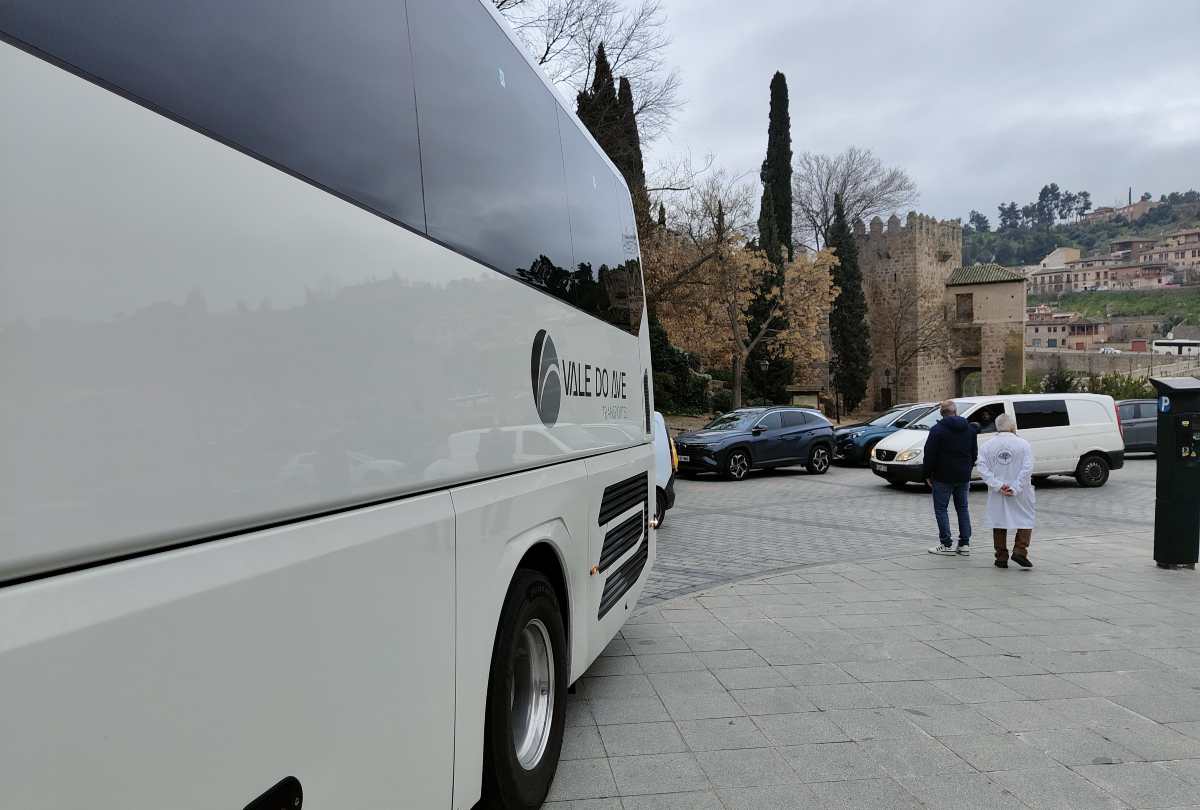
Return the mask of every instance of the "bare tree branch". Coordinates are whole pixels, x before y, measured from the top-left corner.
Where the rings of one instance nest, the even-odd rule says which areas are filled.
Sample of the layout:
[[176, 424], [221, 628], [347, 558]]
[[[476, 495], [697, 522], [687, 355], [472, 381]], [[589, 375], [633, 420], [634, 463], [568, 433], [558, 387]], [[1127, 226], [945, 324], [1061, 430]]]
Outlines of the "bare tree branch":
[[702, 165], [696, 167], [689, 153], [660, 163], [656, 169], [652, 172], [647, 189], [648, 193], [660, 195], [653, 200], [655, 205], [663, 201], [662, 195], [690, 191], [695, 187], [700, 177], [709, 172], [716, 161], [712, 153], [705, 156]]
[[921, 356], [943, 358], [948, 355], [952, 338], [941, 304], [941, 297], [935, 295], [936, 307], [923, 302], [920, 290], [915, 285], [896, 283], [879, 283], [871, 286], [869, 305], [872, 335], [882, 355], [875, 358], [875, 362], [891, 370], [897, 386], [904, 380], [911, 377], [913, 363]]
[[604, 42], [614, 75], [628, 78], [633, 88], [640, 135], [643, 143], [648, 143], [665, 131], [681, 104], [679, 76], [665, 61], [665, 51], [670, 42], [662, 0], [641, 0], [629, 9], [619, 0], [492, 0], [551, 80], [571, 91], [572, 95], [588, 87], [592, 79], [596, 47]]
[[833, 156], [806, 152], [798, 156], [793, 177], [794, 220], [796, 237], [809, 246], [818, 249], [824, 245], [832, 222], [835, 195], [842, 194], [847, 218], [851, 221], [868, 218], [917, 203], [918, 195], [915, 184], [903, 169], [887, 166], [868, 149], [851, 146], [843, 153]]

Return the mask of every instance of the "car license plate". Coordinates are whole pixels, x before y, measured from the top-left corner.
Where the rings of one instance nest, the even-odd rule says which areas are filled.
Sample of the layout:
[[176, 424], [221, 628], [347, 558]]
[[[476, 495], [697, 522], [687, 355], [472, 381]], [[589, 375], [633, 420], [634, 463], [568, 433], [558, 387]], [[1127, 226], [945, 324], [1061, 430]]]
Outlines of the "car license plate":
[[885, 464], [875, 463], [874, 466], [875, 471], [881, 473], [887, 473], [887, 468]]
[[679, 455], [678, 458], [680, 462], [690, 462], [690, 456], [688, 455]]

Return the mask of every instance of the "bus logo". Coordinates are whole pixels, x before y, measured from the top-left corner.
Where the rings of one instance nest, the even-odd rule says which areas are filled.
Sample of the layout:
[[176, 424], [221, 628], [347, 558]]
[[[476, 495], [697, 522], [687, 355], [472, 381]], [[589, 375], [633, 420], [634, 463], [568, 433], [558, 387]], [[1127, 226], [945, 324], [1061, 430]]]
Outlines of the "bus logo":
[[560, 410], [562, 394], [562, 380], [557, 353], [552, 339], [545, 330], [539, 330], [534, 339], [531, 358], [531, 376], [534, 404], [544, 425], [550, 427], [556, 423]]

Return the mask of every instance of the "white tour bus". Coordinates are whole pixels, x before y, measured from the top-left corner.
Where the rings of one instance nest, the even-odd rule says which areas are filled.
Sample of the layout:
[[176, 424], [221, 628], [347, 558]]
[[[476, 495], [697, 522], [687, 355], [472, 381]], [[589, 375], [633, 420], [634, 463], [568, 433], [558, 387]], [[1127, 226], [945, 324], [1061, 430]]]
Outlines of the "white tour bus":
[[481, 797], [500, 807], [538, 807], [558, 764], [568, 688], [611, 640], [636, 602], [654, 557], [650, 358], [637, 240], [629, 193], [620, 176], [498, 18], [489, 0], [188, 0], [10, 0], [0, 3], [0, 483], [0, 791], [4, 808], [471, 808]]
[[1152, 349], [1154, 353], [1188, 357], [1195, 357], [1200, 356], [1200, 340], [1192, 339], [1159, 339], [1152, 342]]

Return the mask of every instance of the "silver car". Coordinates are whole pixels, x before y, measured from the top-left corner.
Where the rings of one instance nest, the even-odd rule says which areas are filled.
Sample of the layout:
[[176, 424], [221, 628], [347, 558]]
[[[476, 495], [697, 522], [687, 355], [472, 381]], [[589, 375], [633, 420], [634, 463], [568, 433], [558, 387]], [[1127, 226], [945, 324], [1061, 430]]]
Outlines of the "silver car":
[[1127, 452], [1154, 452], [1157, 448], [1157, 401], [1152, 399], [1124, 400], [1117, 403]]

